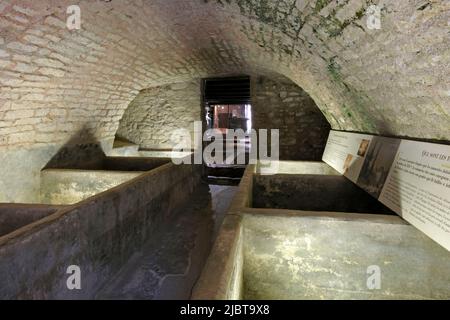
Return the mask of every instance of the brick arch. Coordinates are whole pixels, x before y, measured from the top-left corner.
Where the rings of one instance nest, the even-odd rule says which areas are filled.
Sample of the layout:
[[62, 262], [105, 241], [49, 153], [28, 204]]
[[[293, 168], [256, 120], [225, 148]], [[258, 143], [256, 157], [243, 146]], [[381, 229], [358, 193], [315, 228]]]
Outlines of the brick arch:
[[[82, 128], [88, 128], [98, 140], [113, 138], [126, 108], [142, 89], [201, 77], [262, 69], [281, 73], [292, 80], [309, 93], [334, 128], [348, 130], [427, 138], [450, 139], [448, 79], [449, 60], [447, 32], [450, 8], [448, 2], [430, 1], [428, 6], [416, 6], [411, 2], [383, 0], [382, 30], [368, 30], [363, 15], [369, 2], [360, 0], [330, 1], [282, 0], [277, 2], [252, 0], [208, 1], [201, 0], [111, 1], [57, 1], [5, 0], [0, 4], [0, 70], [0, 146], [5, 147], [65, 142]], [[77, 2], [82, 10], [82, 30], [70, 31], [65, 27], [66, 7]]]

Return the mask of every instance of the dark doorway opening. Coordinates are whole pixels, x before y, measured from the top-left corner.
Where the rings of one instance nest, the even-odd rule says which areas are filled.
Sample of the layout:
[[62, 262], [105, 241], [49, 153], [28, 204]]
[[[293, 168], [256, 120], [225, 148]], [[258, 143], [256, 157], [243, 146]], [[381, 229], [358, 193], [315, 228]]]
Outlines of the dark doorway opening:
[[[250, 77], [246, 76], [239, 77], [206, 79], [203, 84], [204, 92], [205, 120], [207, 129], [214, 129], [213, 134], [207, 135], [207, 139], [204, 143], [204, 148], [214, 142], [218, 135], [222, 135], [223, 147], [223, 162], [211, 161], [205, 161], [206, 174], [210, 183], [223, 184], [238, 184], [248, 163], [251, 145], [250, 135], [252, 127], [252, 118], [250, 84]], [[230, 159], [226, 151], [232, 143], [234, 150], [234, 159]], [[244, 136], [234, 135], [236, 130], [244, 133]], [[240, 161], [239, 153], [244, 153], [244, 162]]]

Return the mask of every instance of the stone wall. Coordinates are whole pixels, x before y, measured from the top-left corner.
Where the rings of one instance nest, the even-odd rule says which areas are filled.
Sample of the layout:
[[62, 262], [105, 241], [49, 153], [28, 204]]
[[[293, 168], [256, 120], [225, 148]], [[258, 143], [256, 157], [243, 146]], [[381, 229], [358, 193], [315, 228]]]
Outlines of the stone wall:
[[345, 212], [360, 213], [370, 213], [392, 215], [396, 214], [345, 177], [341, 175], [293, 174], [278, 174], [276, 175], [254, 175], [253, 188], [253, 200], [252, 207], [257, 208], [267, 208], [312, 211]]
[[[244, 299], [253, 300], [407, 300], [449, 299], [450, 287], [442, 284], [450, 282], [450, 275], [445, 270], [450, 267], [450, 257], [447, 251], [412, 226], [404, 223], [399, 217], [379, 215], [357, 217], [350, 213], [342, 213], [338, 216], [327, 212], [291, 212], [288, 216], [275, 210], [252, 214], [245, 214], [243, 219], [244, 231]], [[371, 266], [377, 266], [381, 273], [381, 287], [378, 291], [369, 289], [368, 280], [373, 271], [369, 272]]]
[[[283, 77], [273, 75], [272, 78], [256, 75], [251, 75], [253, 115], [253, 126], [257, 129], [268, 129], [275, 128], [280, 129], [280, 158], [284, 160], [320, 160], [325, 146], [330, 126], [326, 119], [309, 95], [290, 80]], [[190, 81], [145, 89], [133, 100], [125, 112], [118, 129], [117, 136], [130, 141], [145, 149], [172, 149], [174, 144], [171, 140], [171, 136], [176, 129], [185, 128], [194, 134], [193, 122], [201, 120], [201, 79]]]
[[[200, 166], [180, 165], [178, 166], [168, 163], [133, 180], [83, 202], [64, 208], [49, 216], [30, 225], [26, 225], [13, 233], [0, 237], [0, 272], [1, 276], [0, 299], [93, 299], [97, 291], [110, 282], [112, 278], [144, 243], [151, 240], [155, 232], [172, 221], [174, 216], [192, 195], [195, 187], [200, 181]], [[67, 290], [67, 267], [74, 264], [80, 266], [82, 274], [82, 290]]]
[[105, 157], [99, 166], [93, 167], [91, 165], [83, 167], [79, 163], [77, 167], [67, 166], [61, 166], [51, 169], [42, 170], [40, 176], [40, 202], [44, 204], [62, 205], [73, 204], [110, 189], [121, 184], [131, 180], [151, 170], [170, 162], [170, 159], [159, 158], [133, 157]]
[[[193, 294], [193, 299], [229, 299], [230, 285], [236, 275], [243, 275], [243, 299], [362, 299], [449, 299], [450, 288], [442, 283], [449, 283], [450, 274], [446, 271], [450, 263], [450, 258], [447, 251], [414, 227], [397, 216], [378, 214], [357, 214], [345, 212], [313, 211], [301, 211], [278, 209], [263, 209], [251, 208], [255, 165], [248, 165], [239, 189], [227, 214], [217, 239]], [[382, 274], [381, 290], [369, 290], [367, 286], [369, 266], [379, 266]], [[306, 173], [310, 167], [316, 173], [328, 174], [328, 169], [315, 163], [298, 163], [297, 173]], [[243, 250], [243, 258], [235, 248], [237, 243], [241, 243]], [[294, 171], [283, 164], [283, 170]], [[430, 270], [434, 270], [433, 277], [429, 278]]]
[[62, 207], [57, 206], [35, 205], [0, 204], [0, 237], [10, 233], [22, 227], [32, 223], [54, 213]]
[[53, 143], [46, 145], [37, 145], [32, 147], [3, 150], [0, 154], [0, 182], [0, 202], [15, 203], [40, 203], [40, 176], [41, 170], [47, 167], [70, 167], [74, 168], [81, 167], [88, 168], [92, 166], [97, 166], [112, 147], [112, 140], [95, 143], [81, 143], [67, 144]]
[[[290, 0], [270, 1], [248, 0], [213, 1], [191, 0], [120, 1], [62, 0], [2, 0], [0, 7], [0, 147], [15, 147], [66, 141], [86, 126], [92, 130], [97, 141], [114, 137], [125, 109], [142, 89], [202, 77], [253, 70], [278, 72], [291, 79], [309, 93], [335, 129], [449, 140], [449, 84], [448, 23], [450, 16], [449, 1], [347, 0]], [[366, 24], [365, 10], [372, 2], [382, 7], [382, 29], [370, 31]], [[69, 30], [66, 25], [68, 5], [80, 4], [83, 22], [80, 30]]]
[[330, 128], [330, 125], [318, 107], [308, 94], [295, 84], [287, 79], [269, 79], [265, 77], [252, 77], [252, 99], [253, 127], [256, 129], [280, 129], [280, 160], [320, 160], [325, 146]]
[[150, 88], [141, 91], [138, 96], [134, 99], [126, 110], [122, 119], [121, 119], [117, 135], [141, 146], [141, 148], [152, 149], [172, 149], [174, 145], [171, 141], [171, 136], [175, 130], [183, 128], [189, 130], [193, 136], [194, 131], [193, 122], [201, 120], [201, 80], [197, 79], [192, 81], [172, 84], [158, 87]]
[[[28, 194], [15, 200], [32, 199], [39, 182], [35, 177], [58, 150], [74, 137], [80, 137], [82, 142], [109, 141], [114, 138], [125, 110], [142, 89], [205, 77], [256, 72], [262, 74], [279, 73], [291, 79], [312, 97], [334, 129], [411, 137], [450, 140], [450, 112], [448, 32], [450, 5], [449, 1], [431, 0], [404, 1], [392, 0], [296, 0], [265, 1], [253, 0], [208, 1], [198, 0], [131, 0], [111, 1], [89, 0], [2, 0], [0, 4], [0, 161], [7, 166], [0, 169], [0, 199], [10, 201], [18, 189]], [[365, 13], [371, 3], [382, 6], [382, 29], [368, 30]], [[76, 4], [81, 7], [82, 23], [80, 30], [69, 30], [66, 25], [67, 7]], [[90, 131], [90, 140], [82, 135]]]
[[121, 184], [131, 180], [143, 174], [144, 172], [103, 171], [90, 170], [46, 169], [41, 172], [41, 203], [55, 205], [68, 205], [77, 203], [90, 197], [115, 187]]

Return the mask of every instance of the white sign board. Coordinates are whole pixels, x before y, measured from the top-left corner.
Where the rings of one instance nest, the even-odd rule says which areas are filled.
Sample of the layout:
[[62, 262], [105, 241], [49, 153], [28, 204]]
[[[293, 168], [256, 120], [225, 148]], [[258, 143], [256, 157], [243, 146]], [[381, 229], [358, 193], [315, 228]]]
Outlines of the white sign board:
[[345, 176], [355, 183], [356, 183], [368, 149], [373, 136], [369, 135], [349, 133], [343, 132], [331, 131], [328, 140], [323, 156], [323, 160], [337, 171]]
[[402, 140], [393, 165], [380, 196], [379, 200], [406, 220], [450, 251], [450, 146], [412, 141]]
[[331, 131], [323, 157], [323, 161], [348, 178], [413, 225], [450, 251], [450, 146], [437, 144], [351, 133]]

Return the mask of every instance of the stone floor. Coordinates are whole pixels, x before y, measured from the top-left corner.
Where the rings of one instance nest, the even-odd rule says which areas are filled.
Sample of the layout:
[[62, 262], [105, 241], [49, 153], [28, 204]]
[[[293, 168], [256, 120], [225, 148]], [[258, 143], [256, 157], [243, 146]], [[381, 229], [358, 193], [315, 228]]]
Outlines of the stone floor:
[[136, 253], [123, 268], [112, 282], [97, 294], [97, 299], [189, 299], [194, 285], [199, 276], [226, 212], [237, 189], [233, 186], [201, 185], [194, 193], [193, 197], [183, 210], [177, 214], [177, 218], [170, 225], [163, 229], [145, 245], [141, 251]]

